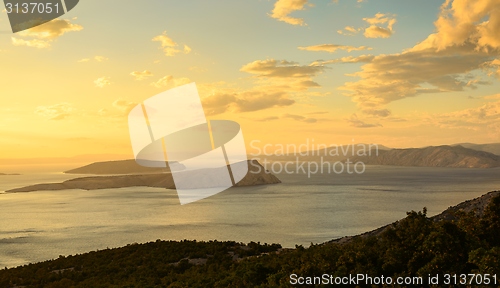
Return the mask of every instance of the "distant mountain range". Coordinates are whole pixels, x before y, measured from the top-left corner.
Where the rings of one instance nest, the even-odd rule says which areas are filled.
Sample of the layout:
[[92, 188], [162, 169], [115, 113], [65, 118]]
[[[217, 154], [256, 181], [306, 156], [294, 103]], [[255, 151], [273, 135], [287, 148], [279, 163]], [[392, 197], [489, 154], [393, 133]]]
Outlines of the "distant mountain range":
[[463, 147], [475, 150], [480, 151], [488, 152], [493, 154], [500, 155], [500, 143], [481, 144], [465, 143], [460, 143], [462, 144], [451, 145], [453, 146], [457, 146], [459, 145]]
[[376, 156], [373, 152], [371, 156], [357, 156], [349, 158], [352, 162], [356, 162], [360, 161], [368, 165], [382, 165], [405, 166], [430, 167], [470, 168], [489, 168], [500, 167], [500, 156], [492, 153], [470, 149], [459, 145], [455, 146], [446, 146], [434, 146], [422, 148], [379, 150]]
[[417, 167], [438, 167], [461, 168], [489, 168], [500, 167], [500, 143], [488, 144], [470, 144], [458, 145], [452, 145], [432, 146], [421, 148], [394, 149], [379, 145], [358, 144], [341, 146], [334, 146], [322, 149], [312, 151], [294, 152], [286, 154], [282, 153], [257, 157], [262, 163], [264, 160], [268, 162], [283, 161], [294, 161], [305, 162], [310, 161], [321, 162], [334, 162], [339, 161], [344, 162], [348, 160], [355, 163], [360, 161], [368, 165], [416, 166]]

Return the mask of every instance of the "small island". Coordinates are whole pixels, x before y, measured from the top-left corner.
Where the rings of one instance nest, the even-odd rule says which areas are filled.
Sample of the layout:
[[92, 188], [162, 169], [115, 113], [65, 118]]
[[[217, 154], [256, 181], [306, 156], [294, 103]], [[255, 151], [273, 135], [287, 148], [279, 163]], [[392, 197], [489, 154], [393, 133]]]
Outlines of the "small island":
[[5, 173], [0, 173], [0, 176], [17, 176], [22, 174], [12, 173], [11, 174]]

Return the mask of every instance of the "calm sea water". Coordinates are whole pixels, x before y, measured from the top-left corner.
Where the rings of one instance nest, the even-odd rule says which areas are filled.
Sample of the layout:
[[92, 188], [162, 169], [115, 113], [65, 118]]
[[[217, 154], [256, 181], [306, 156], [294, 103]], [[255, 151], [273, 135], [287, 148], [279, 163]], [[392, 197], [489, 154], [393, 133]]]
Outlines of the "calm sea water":
[[[183, 206], [179, 205], [175, 191], [162, 189], [140, 187], [89, 191], [77, 190], [49, 191], [13, 194], [0, 192], [0, 267], [9, 267], [56, 258], [60, 255], [67, 255], [161, 239], [232, 240], [244, 242], [280, 243], [285, 247], [294, 247], [296, 243], [307, 246], [311, 243], [320, 243], [347, 235], [354, 235], [371, 230], [405, 217], [407, 211], [428, 208], [428, 215], [437, 214], [450, 206], [500, 188], [500, 169], [464, 169], [369, 166], [363, 175], [333, 174], [312, 175], [310, 179], [305, 174], [278, 175], [283, 184], [250, 187], [232, 188], [207, 199]], [[0, 176], [0, 191], [31, 184], [61, 181], [76, 177], [60, 174], [33, 174], [16, 176]]]

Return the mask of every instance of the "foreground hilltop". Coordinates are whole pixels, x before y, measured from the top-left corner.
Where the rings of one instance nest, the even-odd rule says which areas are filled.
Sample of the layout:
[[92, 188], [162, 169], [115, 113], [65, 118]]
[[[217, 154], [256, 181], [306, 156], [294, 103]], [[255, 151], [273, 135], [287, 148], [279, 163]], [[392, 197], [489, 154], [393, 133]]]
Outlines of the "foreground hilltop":
[[[343, 283], [348, 287], [498, 287], [500, 268], [500, 191], [495, 191], [473, 200], [462, 203], [447, 210], [453, 218], [427, 217], [426, 212], [408, 212], [407, 217], [390, 225], [382, 232], [375, 235], [356, 236], [343, 243], [330, 242], [305, 248], [297, 245], [294, 249], [282, 249], [279, 244], [270, 245], [251, 242], [247, 245], [235, 242], [159, 241], [143, 244], [132, 244], [122, 248], [110, 249], [67, 257], [61, 255], [58, 259], [11, 269], [0, 270], [0, 287], [246, 287], [288, 287], [292, 284], [307, 283], [309, 287]], [[434, 283], [429, 284], [429, 276], [437, 276]], [[460, 284], [464, 274], [469, 285]]]
[[422, 148], [379, 150], [377, 156], [375, 152], [370, 156], [357, 156], [350, 159], [351, 161], [356, 162], [360, 161], [366, 164], [373, 165], [415, 166], [420, 167], [438, 167], [461, 168], [489, 168], [500, 167], [500, 156], [498, 155], [483, 151], [479, 151], [459, 146], [451, 146], [446, 145], [442, 146], [433, 146]]

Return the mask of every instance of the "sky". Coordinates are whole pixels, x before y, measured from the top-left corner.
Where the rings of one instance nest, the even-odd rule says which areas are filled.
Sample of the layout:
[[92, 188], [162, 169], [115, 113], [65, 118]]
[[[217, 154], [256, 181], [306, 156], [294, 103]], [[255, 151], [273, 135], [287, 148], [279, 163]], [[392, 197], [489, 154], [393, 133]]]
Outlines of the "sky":
[[127, 122], [128, 113], [136, 104], [173, 87], [193, 82], [197, 85], [207, 118], [234, 120], [241, 125], [247, 147], [270, 144], [301, 144], [309, 141], [326, 144], [375, 143], [395, 148], [464, 143], [500, 143], [500, 0], [427, 0], [417, 1], [395, 0], [214, 0], [168, 1], [84, 0], [68, 13], [48, 23], [13, 34], [5, 9], [0, 15], [0, 159], [67, 157], [82, 155], [117, 155], [124, 158], [133, 158]]

